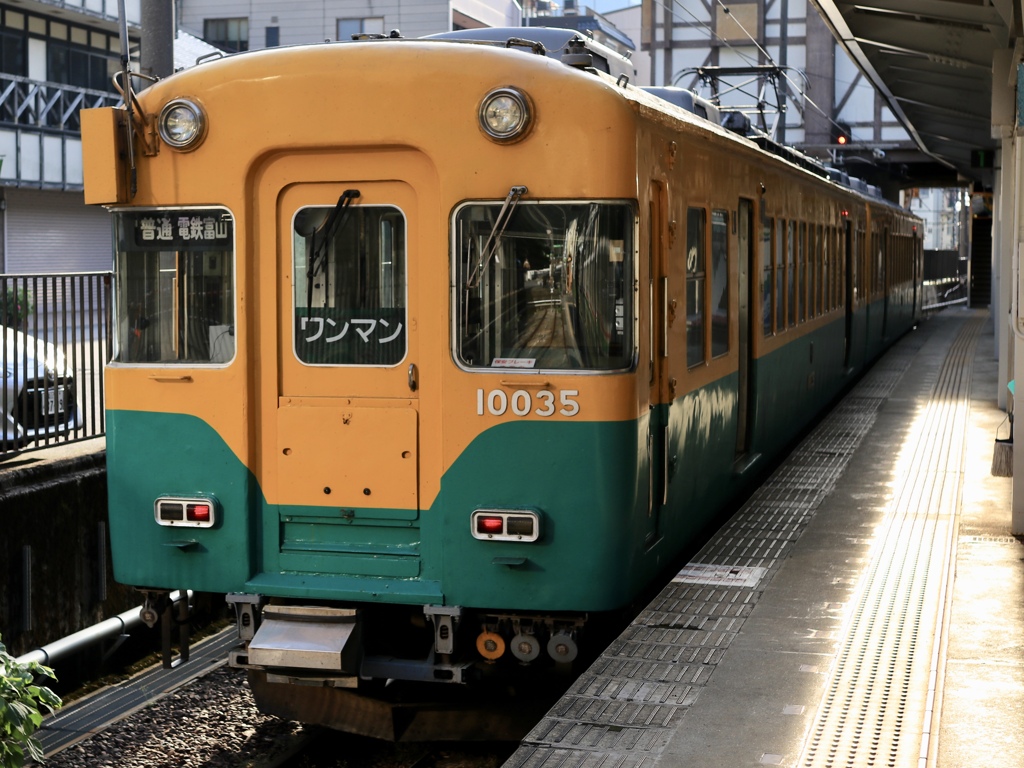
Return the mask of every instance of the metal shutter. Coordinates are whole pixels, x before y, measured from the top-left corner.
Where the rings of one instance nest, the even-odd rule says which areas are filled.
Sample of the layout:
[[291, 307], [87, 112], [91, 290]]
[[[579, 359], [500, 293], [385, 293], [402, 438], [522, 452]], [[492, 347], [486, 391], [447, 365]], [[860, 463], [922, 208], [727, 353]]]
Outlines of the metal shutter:
[[110, 214], [103, 208], [84, 205], [82, 192], [73, 192], [8, 188], [6, 192], [7, 252], [1, 271], [11, 274], [40, 273], [61, 273], [111, 270], [112, 264], [112, 247]]

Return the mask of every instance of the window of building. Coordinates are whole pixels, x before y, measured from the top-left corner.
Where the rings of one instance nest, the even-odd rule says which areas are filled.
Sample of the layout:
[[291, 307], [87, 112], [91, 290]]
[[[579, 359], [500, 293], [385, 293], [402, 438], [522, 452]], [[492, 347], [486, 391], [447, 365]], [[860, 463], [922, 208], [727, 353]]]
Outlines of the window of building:
[[227, 18], [223, 19], [205, 19], [203, 39], [210, 44], [223, 50], [231, 52], [247, 51], [249, 47], [249, 23], [247, 18]]
[[4, 30], [0, 32], [0, 70], [8, 75], [27, 76], [26, 40], [23, 35]]
[[383, 17], [370, 17], [368, 18], [345, 18], [337, 20], [337, 40], [349, 40], [356, 36], [364, 34], [384, 34], [384, 21]]
[[269, 26], [265, 28], [265, 47], [269, 48], [272, 47], [276, 47], [280, 45], [280, 28], [276, 26]]
[[111, 79], [119, 64], [117, 36], [62, 22], [0, 8], [0, 72], [13, 75], [97, 90], [113, 91]]
[[98, 90], [111, 90], [111, 78], [117, 67], [117, 61], [111, 57], [69, 44], [50, 39], [47, 44], [47, 80], [83, 88]]

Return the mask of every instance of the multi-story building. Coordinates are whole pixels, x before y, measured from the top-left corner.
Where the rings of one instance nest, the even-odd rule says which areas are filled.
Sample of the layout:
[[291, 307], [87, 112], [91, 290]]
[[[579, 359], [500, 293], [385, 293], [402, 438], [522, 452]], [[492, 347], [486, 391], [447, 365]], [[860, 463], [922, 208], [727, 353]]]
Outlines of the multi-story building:
[[[85, 108], [122, 103], [111, 78], [121, 67], [120, 25], [117, 0], [0, 0], [0, 273], [21, 274], [102, 271], [111, 267], [111, 233], [109, 217], [104, 210], [84, 204], [79, 110]], [[181, 33], [174, 44], [175, 68], [193, 65], [197, 57], [216, 49], [204, 42]], [[138, 68], [142, 0], [126, 0], [126, 16], [134, 70]]]
[[[109, 269], [111, 256], [109, 217], [100, 209], [85, 207], [83, 197], [81, 140], [78, 113], [81, 108], [119, 103], [110, 78], [120, 65], [120, 41], [116, 0], [22, 0], [16, 3], [0, 2], [0, 243], [2, 272], [55, 272]], [[139, 0], [127, 0], [128, 17], [134, 31], [138, 29]]]
[[235, 51], [349, 38], [354, 34], [387, 34], [398, 29], [404, 37], [415, 37], [457, 29], [521, 25], [521, 10], [515, 0], [420, 0], [416, 2], [355, 0], [188, 0], [176, 0], [178, 24], [180, 28], [221, 49]]

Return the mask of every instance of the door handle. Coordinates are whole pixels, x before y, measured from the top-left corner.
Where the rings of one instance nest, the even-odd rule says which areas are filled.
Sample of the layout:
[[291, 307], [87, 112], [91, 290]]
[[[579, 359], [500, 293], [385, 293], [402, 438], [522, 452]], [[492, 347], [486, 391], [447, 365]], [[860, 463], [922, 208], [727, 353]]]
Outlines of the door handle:
[[411, 391], [416, 391], [418, 387], [417, 376], [417, 369], [415, 364], [410, 364], [408, 368], [408, 385]]

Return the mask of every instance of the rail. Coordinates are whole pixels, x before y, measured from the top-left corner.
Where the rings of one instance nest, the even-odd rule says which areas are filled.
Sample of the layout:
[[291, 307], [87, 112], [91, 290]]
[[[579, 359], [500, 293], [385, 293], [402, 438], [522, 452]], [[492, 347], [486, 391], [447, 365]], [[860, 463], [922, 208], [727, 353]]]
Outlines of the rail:
[[0, 397], [0, 456], [105, 435], [103, 371], [111, 350], [111, 275], [108, 271], [91, 273], [0, 275], [0, 323], [3, 327], [0, 366], [4, 373]]

